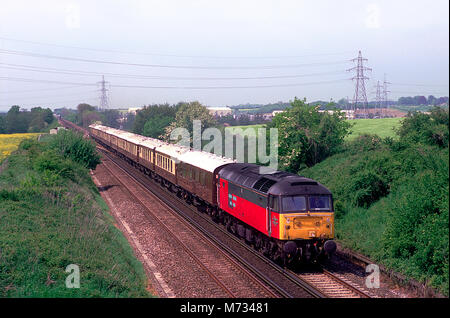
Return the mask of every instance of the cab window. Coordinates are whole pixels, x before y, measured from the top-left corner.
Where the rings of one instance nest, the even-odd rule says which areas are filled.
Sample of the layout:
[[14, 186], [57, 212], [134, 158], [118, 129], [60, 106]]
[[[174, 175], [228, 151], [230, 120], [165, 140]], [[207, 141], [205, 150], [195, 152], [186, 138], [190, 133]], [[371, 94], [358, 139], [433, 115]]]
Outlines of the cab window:
[[290, 196], [288, 197], [283, 197], [282, 200], [282, 208], [284, 212], [291, 212], [306, 211], [306, 198], [303, 196]]
[[271, 210], [278, 211], [279, 207], [278, 209], [278, 197], [276, 197], [270, 196], [269, 199], [269, 207]]
[[310, 196], [309, 199], [309, 206], [311, 211], [318, 210], [327, 210], [327, 211], [331, 210], [331, 200], [330, 196]]

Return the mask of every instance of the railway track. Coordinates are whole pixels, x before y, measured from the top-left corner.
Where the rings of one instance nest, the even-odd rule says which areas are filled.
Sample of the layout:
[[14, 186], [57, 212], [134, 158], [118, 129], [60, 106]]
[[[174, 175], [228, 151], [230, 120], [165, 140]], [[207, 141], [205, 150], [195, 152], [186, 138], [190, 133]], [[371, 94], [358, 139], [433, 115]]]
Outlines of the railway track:
[[[283, 268], [259, 253], [238, 238], [227, 231], [221, 226], [212, 221], [208, 216], [198, 213], [195, 207], [179, 198], [175, 194], [161, 188], [161, 186], [126, 162], [112, 154], [101, 146], [100, 151], [106, 156], [119, 168], [131, 178], [135, 180], [144, 189], [152, 193], [163, 204], [176, 213], [177, 217], [188, 223], [209, 240], [221, 254], [228, 254], [227, 259], [236, 266], [240, 266], [242, 271], [246, 271], [248, 276], [256, 276], [260, 281], [254, 279], [256, 284], [265, 289], [268, 297], [282, 297], [286, 298], [305, 297], [326, 298], [370, 298], [370, 295], [323, 268], [310, 272], [303, 272], [297, 273]], [[198, 221], [199, 217], [218, 231], [222, 233], [261, 262], [265, 263], [272, 271], [276, 272], [290, 282], [291, 286], [278, 282], [273, 275], [268, 275], [254, 265], [227, 244], [218, 239], [202, 226]], [[215, 280], [219, 286], [223, 284], [213, 272], [205, 269], [210, 277]], [[177, 239], [181, 247], [194, 258], [196, 257], [183, 242]], [[166, 231], [175, 235], [164, 223], [160, 221], [162, 226]], [[234, 297], [234, 293], [223, 286], [223, 288], [230, 297]], [[292, 286], [304, 291], [303, 295], [299, 294]], [[195, 215], [184, 213], [187, 209], [192, 211]], [[128, 189], [127, 184], [121, 183], [132, 194], [132, 189]], [[271, 288], [260, 286], [261, 281]], [[197, 258], [197, 262], [200, 264], [205, 261]]]
[[[297, 286], [304, 289], [313, 297], [321, 298], [330, 297], [369, 298], [369, 295], [346, 282], [332, 273], [322, 268], [316, 272], [299, 274], [283, 268], [278, 265], [257, 252], [238, 238], [228, 232], [219, 225], [215, 223], [206, 215], [198, 214], [202, 219], [218, 229], [249, 252], [255, 255], [259, 260], [264, 262], [279, 273], [283, 275]], [[165, 205], [174, 210], [202, 233], [215, 243], [222, 251], [226, 251], [234, 257], [256, 276], [274, 289], [278, 293], [277, 297], [293, 298], [295, 294], [291, 293], [267, 277], [238, 254], [214, 237], [192, 218], [184, 213], [183, 209], [170, 204], [175, 198], [187, 208], [193, 210], [194, 208], [183, 200], [177, 198], [174, 194], [152, 188], [149, 189], [149, 182], [142, 183], [142, 180], [135, 178], [135, 174], [130, 174], [129, 169], [120, 168], [140, 183], [145, 189], [150, 191], [160, 199]], [[115, 158], [106, 150], [102, 149], [102, 152], [118, 165], [122, 165], [116, 162], [121, 159]]]
[[[147, 214], [152, 220], [156, 220], [159, 226], [170, 235], [181, 249], [191, 257], [203, 270], [225, 293], [229, 297], [234, 298], [239, 297], [219, 275], [210, 269], [214, 265], [210, 263], [218, 260], [212, 260], [205, 257], [201, 254], [195, 254], [192, 250], [189, 240], [185, 241], [181, 236], [168, 226], [157, 215], [147, 208]], [[252, 286], [261, 290], [263, 296], [274, 298], [285, 297], [289, 295], [279, 286], [267, 280], [261, 281], [255, 278], [254, 273], [250, 272], [245, 266], [236, 261], [221, 248], [219, 248], [212, 240], [206, 240], [209, 247], [215, 250], [217, 257], [221, 256], [221, 267], [228, 267], [232, 266], [237, 270], [243, 273], [248, 279], [252, 281]], [[118, 164], [112, 160], [109, 154], [103, 148], [101, 152], [111, 160], [104, 163], [105, 168], [113, 175], [115, 175], [114, 168], [120, 169], [125, 174], [136, 181], [141, 191], [148, 192], [148, 190], [142, 185], [130, 174]], [[179, 212], [158, 197], [153, 195], [153, 198], [157, 200], [163, 205], [174, 212], [173, 216], [188, 227], [198, 235], [203, 237], [204, 233], [201, 232], [179, 214]], [[140, 196], [136, 195], [136, 187], [130, 187], [127, 183], [116, 177], [121, 186], [128, 190], [132, 197], [143, 206], [147, 207], [148, 203], [143, 200]]]
[[322, 268], [316, 271], [312, 272], [295, 273], [301, 277], [301, 278], [320, 289], [327, 297], [334, 298], [371, 298], [371, 296], [365, 292], [339, 277], [333, 273], [326, 270]]

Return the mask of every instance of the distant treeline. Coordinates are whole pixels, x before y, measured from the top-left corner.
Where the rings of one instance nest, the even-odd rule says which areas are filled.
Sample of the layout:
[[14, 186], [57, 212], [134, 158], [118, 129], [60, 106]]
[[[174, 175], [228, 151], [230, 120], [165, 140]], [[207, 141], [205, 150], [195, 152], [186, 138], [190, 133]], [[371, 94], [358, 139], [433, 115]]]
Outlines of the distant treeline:
[[[55, 113], [63, 118], [83, 127], [87, 127], [91, 124], [95, 122], [100, 122], [105, 125], [110, 127], [117, 128], [121, 128], [125, 129], [128, 127], [125, 127], [129, 122], [134, 120], [134, 115], [128, 114], [126, 116], [122, 115], [120, 111], [116, 109], [109, 109], [102, 111], [97, 110], [96, 107], [92, 106], [88, 104], [83, 103], [78, 105], [76, 110], [70, 109], [65, 108], [55, 109]], [[132, 116], [133, 118], [127, 118]]]
[[441, 97], [437, 98], [432, 95], [429, 95], [428, 98], [424, 96], [404, 97], [400, 97], [398, 100], [398, 105], [409, 105], [413, 106], [426, 105], [437, 105], [448, 104], [449, 100], [449, 97]]
[[[282, 102], [263, 104], [241, 104], [228, 107], [232, 109], [236, 115], [244, 113], [249, 114], [255, 114], [270, 113], [276, 110], [284, 110], [291, 106], [290, 102]], [[432, 106], [449, 104], [449, 97], [436, 97], [430, 94], [428, 97], [422, 96], [418, 96], [400, 97], [397, 101], [391, 100], [387, 103], [391, 106], [401, 105], [402, 106], [418, 106], [427, 105]], [[348, 109], [352, 102], [344, 98], [343, 98], [337, 101], [323, 101], [319, 100], [308, 103], [310, 105], [314, 105], [319, 106], [322, 110], [335, 107], [342, 109]], [[368, 107], [372, 108], [378, 107], [378, 102], [374, 101], [368, 101]]]
[[11, 107], [9, 111], [5, 114], [0, 114], [0, 133], [31, 133], [36, 132], [47, 131], [51, 125], [55, 120], [53, 113], [49, 108], [44, 109], [40, 107], [34, 107], [29, 111], [24, 109], [20, 109], [20, 106], [15, 105]]

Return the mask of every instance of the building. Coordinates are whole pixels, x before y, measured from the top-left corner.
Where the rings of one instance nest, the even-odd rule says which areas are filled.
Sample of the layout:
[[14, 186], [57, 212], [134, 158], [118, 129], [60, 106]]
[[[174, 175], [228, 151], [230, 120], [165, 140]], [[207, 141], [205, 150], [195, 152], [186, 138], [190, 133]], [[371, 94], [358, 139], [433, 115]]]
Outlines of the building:
[[132, 114], [136, 115], [136, 112], [142, 109], [142, 107], [135, 107], [133, 108], [128, 108], [128, 113], [132, 113]]
[[232, 113], [232, 109], [228, 107], [207, 107], [211, 115], [219, 117], [229, 115], [233, 114]]
[[[340, 110], [340, 112], [344, 113], [347, 120], [348, 119], [355, 119], [355, 111], [353, 110]], [[322, 113], [326, 112], [330, 114], [332, 114], [335, 112], [332, 110], [318, 110], [318, 112]]]
[[284, 112], [284, 110], [276, 110], [272, 112], [272, 117], [274, 117], [278, 114]]

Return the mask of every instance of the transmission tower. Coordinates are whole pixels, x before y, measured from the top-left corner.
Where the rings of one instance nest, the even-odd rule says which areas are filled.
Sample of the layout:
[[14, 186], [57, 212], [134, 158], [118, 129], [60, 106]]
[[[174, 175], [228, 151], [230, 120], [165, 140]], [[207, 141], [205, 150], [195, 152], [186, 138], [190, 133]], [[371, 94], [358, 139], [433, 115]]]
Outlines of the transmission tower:
[[99, 110], [102, 111], [103, 111], [109, 108], [109, 104], [107, 94], [107, 92], [110, 90], [106, 88], [106, 84], [109, 84], [109, 82], [105, 81], [104, 76], [102, 76], [102, 81], [96, 83], [101, 85], [100, 92], [100, 97]]
[[364, 66], [364, 62], [369, 60], [362, 57], [361, 51], [359, 51], [358, 57], [351, 60], [353, 62], [357, 62], [357, 66], [347, 70], [348, 71], [356, 71], [356, 76], [353, 77], [352, 80], [356, 80], [355, 91], [353, 102], [353, 109], [355, 112], [359, 109], [363, 110], [364, 117], [367, 117], [367, 107], [368, 103], [367, 98], [365, 86], [365, 80], [370, 79], [364, 75], [364, 71], [371, 71], [372, 69]]
[[384, 74], [383, 89], [383, 102], [385, 110], [385, 116], [389, 115], [388, 114], [389, 107], [388, 100], [388, 93], [391, 91], [388, 91], [387, 86], [388, 84], [392, 84], [391, 83], [386, 81], [386, 74]]
[[383, 100], [382, 96], [381, 89], [380, 81], [377, 81], [376, 90], [376, 97], [375, 99], [376, 103], [375, 108], [375, 112], [377, 112], [377, 108], [379, 113], [381, 116]]

